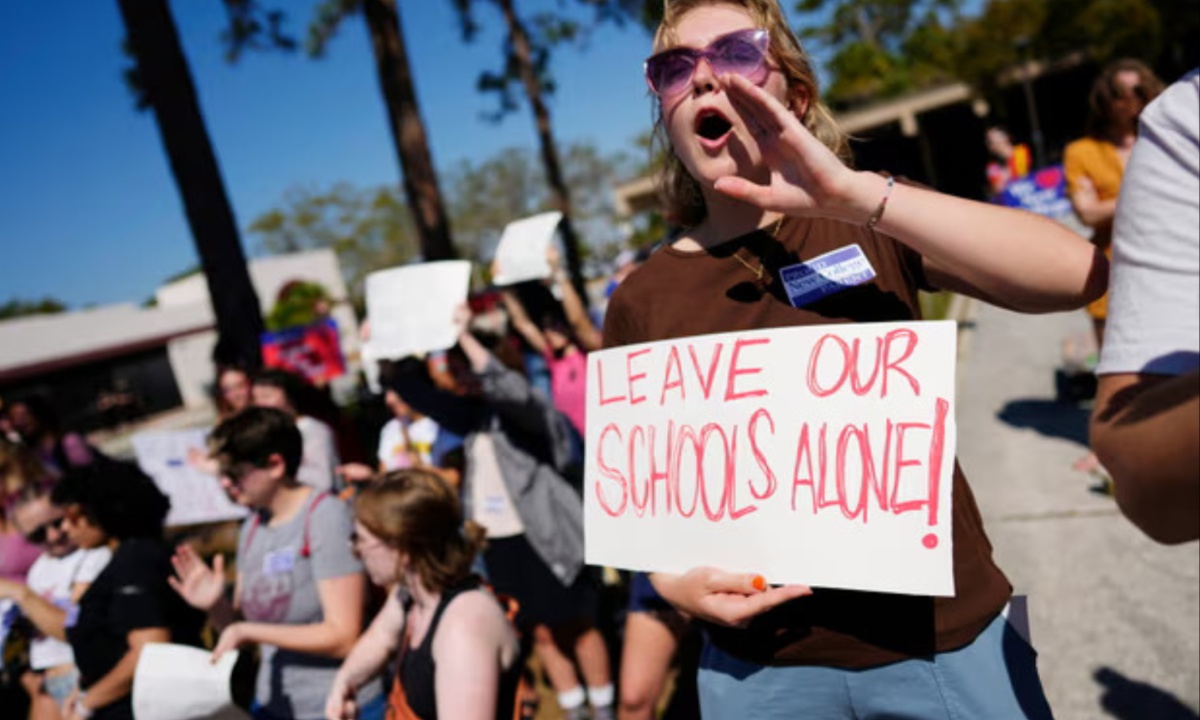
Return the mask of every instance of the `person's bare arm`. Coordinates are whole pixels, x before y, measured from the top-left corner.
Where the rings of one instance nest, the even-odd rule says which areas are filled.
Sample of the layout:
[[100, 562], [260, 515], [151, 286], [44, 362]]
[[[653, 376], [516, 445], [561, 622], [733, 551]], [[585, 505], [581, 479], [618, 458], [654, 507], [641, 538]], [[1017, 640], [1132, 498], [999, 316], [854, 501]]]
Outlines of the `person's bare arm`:
[[603, 343], [601, 332], [593, 323], [579, 294], [566, 271], [560, 267], [557, 247], [552, 244], [547, 252], [547, 257], [555, 282], [562, 293], [562, 305], [568, 321], [583, 350], [590, 351], [602, 349]]
[[326, 702], [326, 716], [328, 720], [350, 720], [356, 716], [357, 711], [355, 699], [358, 689], [381, 670], [400, 645], [405, 622], [404, 609], [397, 592], [391, 592], [384, 606], [343, 662], [336, 675]]
[[80, 698], [84, 706], [91, 710], [101, 708], [129, 695], [132, 691], [134, 676], [143, 646], [149, 643], [166, 643], [171, 641], [169, 628], [144, 628], [131, 631], [127, 636], [128, 650], [122, 658], [108, 673], [92, 684]]
[[1070, 195], [1070, 200], [1075, 214], [1084, 225], [1090, 228], [1095, 228], [1112, 223], [1115, 216], [1117, 205], [1117, 198], [1112, 198], [1108, 200], [1100, 200], [1094, 184], [1091, 180], [1084, 176], [1078, 179], [1076, 188]]
[[17, 606], [23, 616], [27, 619], [44, 635], [65, 641], [65, 611], [30, 589], [27, 585], [6, 579], [0, 579], [0, 599], [11, 599]]
[[[927, 278], [936, 287], [955, 290], [1025, 312], [1049, 312], [1078, 308], [1102, 295], [1107, 288], [1108, 264], [1102, 252], [1075, 233], [1055, 221], [1028, 212], [967, 200], [902, 184], [896, 184], [874, 229], [907, 245], [923, 257]], [[877, 174], [852, 171], [809, 132], [789, 110], [761, 88], [739, 76], [723, 76], [736, 109], [764, 130], [759, 143], [773, 171], [769, 185], [759, 185], [735, 176], [718, 179], [715, 189], [764, 209], [790, 215], [823, 217], [863, 226], [869, 224], [887, 193], [887, 180]]]
[[539, 328], [531, 321], [526, 310], [514, 291], [510, 289], [504, 289], [501, 293], [510, 321], [514, 327], [538, 353], [545, 352], [548, 345], [544, 336]]
[[435, 663], [435, 690], [438, 717], [448, 720], [490, 720], [495, 717], [503, 661], [516, 662], [514, 657], [504, 658], [509, 632], [507, 622], [494, 599], [482, 593], [468, 593], [456, 599], [446, 611], [434, 640], [432, 650]]
[[1123, 513], [1150, 537], [1161, 543], [1174, 544], [1200, 539], [1200, 378], [1200, 370], [1176, 377], [1127, 373], [1100, 376], [1090, 431], [1092, 448], [1113, 479], [1117, 502]]
[[335, 658], [345, 658], [354, 646], [361, 630], [365, 582], [361, 572], [317, 581], [317, 589], [321, 604], [323, 617], [322, 622], [303, 625], [245, 622], [232, 623], [223, 631], [213, 652], [214, 661], [226, 652], [247, 643], [266, 644], [296, 652]]

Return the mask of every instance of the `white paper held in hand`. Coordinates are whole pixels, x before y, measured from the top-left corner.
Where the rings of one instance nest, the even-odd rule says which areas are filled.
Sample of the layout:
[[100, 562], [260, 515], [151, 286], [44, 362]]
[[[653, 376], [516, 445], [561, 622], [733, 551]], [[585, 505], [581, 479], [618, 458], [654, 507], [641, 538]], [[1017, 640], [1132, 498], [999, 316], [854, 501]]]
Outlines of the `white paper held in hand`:
[[168, 527], [173, 527], [245, 518], [249, 511], [230, 500], [221, 485], [218, 477], [192, 466], [188, 459], [189, 452], [198, 450], [206, 452], [208, 429], [189, 429], [185, 430], [156, 430], [140, 432], [133, 437], [132, 444], [140, 468], [153, 479], [158, 488], [171, 499], [171, 507], [165, 522]]
[[370, 354], [377, 359], [398, 359], [411, 355], [443, 350], [453, 347], [457, 340], [453, 319], [454, 310], [468, 300], [471, 265], [470, 261], [439, 261], [394, 268], [369, 274], [366, 280], [367, 313], [371, 323]]
[[493, 280], [498, 285], [510, 285], [527, 281], [544, 279], [550, 276], [551, 271], [547, 262], [547, 251], [563, 218], [563, 213], [555, 211], [539, 214], [510, 223], [505, 228], [498, 245], [495, 258], [500, 271]]
[[189, 646], [161, 643], [150, 643], [143, 646], [135, 673], [132, 694], [134, 717], [138, 720], [247, 720], [249, 716], [233, 703], [231, 688], [231, 678], [239, 653], [235, 651], [225, 653], [217, 663], [212, 663], [210, 652]]

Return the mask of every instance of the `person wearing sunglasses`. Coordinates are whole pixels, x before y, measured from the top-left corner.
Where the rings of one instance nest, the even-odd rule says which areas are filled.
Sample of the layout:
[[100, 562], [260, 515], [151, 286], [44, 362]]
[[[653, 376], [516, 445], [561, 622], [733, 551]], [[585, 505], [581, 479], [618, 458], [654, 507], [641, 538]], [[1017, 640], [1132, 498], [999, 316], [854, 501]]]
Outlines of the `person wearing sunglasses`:
[[[1163, 83], [1142, 61], [1127, 58], [1114, 61], [1107, 65], [1095, 79], [1089, 98], [1089, 111], [1085, 136], [1069, 144], [1064, 151], [1063, 164], [1069, 198], [1076, 216], [1091, 232], [1091, 241], [1111, 259], [1114, 217], [1125, 168], [1138, 133], [1138, 121], [1143, 109], [1163, 91]], [[1112, 481], [1093, 452], [1074, 462], [1073, 469], [1095, 476], [1099, 482], [1092, 490], [1112, 494]], [[1108, 294], [1088, 304], [1087, 310], [1092, 321], [1097, 351], [1102, 347], [1108, 313]]]
[[[206, 612], [219, 637], [213, 652], [214, 661], [228, 651], [256, 643], [261, 653], [253, 711], [256, 719], [319, 720], [324, 717], [325, 700], [341, 660], [349, 653], [362, 630], [366, 588], [361, 565], [345, 541], [353, 526], [349, 509], [339, 498], [301, 483], [296, 477], [301, 464], [303, 439], [291, 415], [276, 408], [251, 407], [217, 425], [209, 439], [211, 455], [220, 464], [222, 485], [234, 501], [254, 511], [241, 528], [236, 559], [237, 574], [231, 600], [226, 594], [225, 560], [219, 554], [209, 566], [189, 545], [178, 546], [173, 561], [176, 576], [169, 583], [190, 606]], [[383, 701], [378, 682], [365, 684], [359, 696], [362, 720], [383, 716]]]
[[[955, 291], [1029, 313], [1078, 308], [1105, 292], [1108, 262], [1091, 244], [1054, 221], [1018, 211], [947, 196], [847, 166], [847, 140], [822, 104], [811, 65], [775, 0], [669, 0], [645, 71], [657, 114], [656, 135], [667, 151], [661, 189], [668, 217], [682, 231], [616, 289], [603, 332], [608, 348], [713, 333], [761, 328], [920, 319], [919, 288]], [[681, 575], [653, 573], [650, 581], [670, 604], [703, 623], [706, 639], [698, 681], [703, 716], [716, 718], [897, 717], [1045, 718], [1051, 716], [1037, 673], [1034, 650], [1009, 627], [1003, 615], [1012, 587], [995, 562], [966, 478], [956, 465], [953, 484], [954, 572], [957, 595], [946, 599], [790, 586], [772, 587], [747, 568], [698, 567]], [[853, 254], [855, 266], [871, 265], [858, 286], [830, 286], [821, 298], [784, 284], [779, 271], [837, 250]]]
[[79, 674], [70, 645], [66, 641], [66, 625], [68, 616], [77, 610], [79, 599], [111, 559], [110, 548], [78, 549], [63, 530], [64, 512], [51, 503], [50, 487], [33, 485], [25, 488], [9, 505], [12, 522], [28, 541], [43, 551], [29, 571], [26, 585], [0, 578], [0, 598], [14, 601], [21, 614], [32, 624], [37, 633], [30, 643], [29, 654], [30, 671], [21, 680], [31, 699], [30, 720], [55, 720], [60, 717], [62, 707], [78, 686]]
[[67, 613], [66, 632], [80, 675], [79, 688], [64, 706], [64, 720], [133, 720], [132, 687], [142, 648], [149, 643], [175, 643], [199, 646], [203, 617], [183, 603], [168, 587], [171, 552], [163, 537], [165, 521], [171, 502], [136, 464], [101, 459], [88, 466], [71, 471], [56, 483], [50, 499], [63, 513], [61, 528], [73, 545], [86, 550], [109, 548], [112, 558], [78, 599], [78, 609]]

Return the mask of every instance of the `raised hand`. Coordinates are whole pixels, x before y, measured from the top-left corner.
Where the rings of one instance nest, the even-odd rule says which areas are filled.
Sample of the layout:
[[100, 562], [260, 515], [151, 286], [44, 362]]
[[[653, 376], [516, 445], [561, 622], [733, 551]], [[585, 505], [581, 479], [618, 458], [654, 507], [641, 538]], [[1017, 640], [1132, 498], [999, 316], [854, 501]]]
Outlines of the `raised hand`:
[[734, 627], [744, 627], [754, 618], [788, 601], [811, 594], [811, 588], [797, 585], [769, 588], [760, 575], [730, 573], [711, 568], [696, 568], [682, 575], [655, 574], [650, 577], [655, 587], [664, 598], [680, 611], [697, 618], [718, 624]]
[[473, 314], [468, 304], [464, 303], [456, 308], [453, 313], [452, 320], [457, 335], [462, 336], [467, 332], [473, 317]]
[[769, 184], [761, 185], [740, 177], [728, 176], [717, 180], [715, 188], [726, 195], [768, 210], [795, 216], [816, 216], [856, 222], [866, 221], [856, 196], [864, 194], [861, 187], [868, 182], [882, 183], [882, 178], [853, 171], [807, 129], [795, 114], [764, 89], [740, 76], [730, 74], [721, 77], [732, 105], [754, 137], [770, 172]]
[[210, 611], [220, 602], [224, 594], [225, 582], [224, 557], [219, 554], [215, 557], [213, 566], [209, 567], [189, 545], [184, 544], [178, 547], [172, 559], [175, 575], [168, 578], [168, 583], [190, 605], [202, 611]]

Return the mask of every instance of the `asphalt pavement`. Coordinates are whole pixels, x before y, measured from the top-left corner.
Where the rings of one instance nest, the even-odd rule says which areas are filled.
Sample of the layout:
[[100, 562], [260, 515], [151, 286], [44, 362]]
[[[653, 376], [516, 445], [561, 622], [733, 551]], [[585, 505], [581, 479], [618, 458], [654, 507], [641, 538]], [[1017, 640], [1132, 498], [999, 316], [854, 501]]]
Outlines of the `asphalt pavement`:
[[1123, 720], [1196, 720], [1200, 706], [1200, 544], [1166, 548], [1148, 539], [1122, 517], [1111, 499], [1089, 491], [1094, 479], [1070, 468], [1086, 451], [1087, 408], [1056, 402], [1054, 373], [1061, 360], [1064, 338], [1086, 338], [1091, 326], [1084, 312], [1028, 317], [975, 303], [968, 316], [974, 318], [961, 333], [958, 409], [959, 457], [978, 501], [998, 561], [1019, 594], [1028, 595], [1032, 640], [1039, 653], [1039, 668], [1051, 705], [1060, 720], [1119, 718]]

